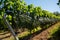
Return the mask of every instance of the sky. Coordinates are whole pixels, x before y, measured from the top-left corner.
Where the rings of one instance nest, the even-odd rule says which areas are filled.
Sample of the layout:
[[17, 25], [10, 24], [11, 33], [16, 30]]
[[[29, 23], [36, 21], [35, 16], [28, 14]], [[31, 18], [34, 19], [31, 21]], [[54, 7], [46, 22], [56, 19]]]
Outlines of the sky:
[[60, 9], [58, 5], [57, 4], [58, 0], [23, 0], [25, 1], [27, 5], [32, 4], [34, 4], [34, 6], [40, 6], [42, 9], [47, 10], [51, 12], [56, 12], [56, 11], [60, 12]]

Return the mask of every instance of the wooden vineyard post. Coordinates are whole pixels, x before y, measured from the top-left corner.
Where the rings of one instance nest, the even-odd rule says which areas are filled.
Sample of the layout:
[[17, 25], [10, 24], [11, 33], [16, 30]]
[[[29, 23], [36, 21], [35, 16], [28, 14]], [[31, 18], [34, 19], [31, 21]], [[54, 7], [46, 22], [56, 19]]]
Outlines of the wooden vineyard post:
[[11, 32], [15, 40], [19, 40], [19, 39], [16, 35], [13, 29], [9, 23], [6, 19], [6, 13], [4, 13], [4, 17], [3, 18], [5, 22], [5, 23]]

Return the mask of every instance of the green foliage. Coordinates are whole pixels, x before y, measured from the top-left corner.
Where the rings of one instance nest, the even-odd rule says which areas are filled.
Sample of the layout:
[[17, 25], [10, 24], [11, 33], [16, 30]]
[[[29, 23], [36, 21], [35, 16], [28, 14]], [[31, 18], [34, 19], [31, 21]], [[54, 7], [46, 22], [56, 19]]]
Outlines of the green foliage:
[[[56, 15], [50, 12], [45, 10], [42, 10], [42, 8], [41, 7], [34, 7], [34, 5], [33, 4], [30, 4], [30, 5], [26, 5], [26, 3], [23, 0], [2, 0], [0, 1], [0, 20], [2, 20], [2, 23], [4, 23], [4, 21], [3, 21], [3, 15], [4, 15], [4, 13], [6, 13], [6, 16], [7, 18], [6, 18], [9, 22], [11, 26], [12, 26], [13, 28], [21, 28], [22, 27], [22, 28], [27, 28], [27, 29], [30, 29], [30, 30], [36, 28], [37, 26], [40, 26], [41, 23], [40, 23], [40, 20], [39, 20], [41, 16], [44, 20], [42, 20], [43, 24], [46, 24], [47, 22], [44, 18], [46, 18], [48, 20], [47, 18], [49, 18], [49, 19], [57, 19], [58, 18], [59, 19], [60, 17], [57, 16]], [[51, 21], [48, 21], [49, 24]], [[4, 24], [2, 24], [3, 26]], [[0, 25], [1, 25], [1, 24]]]

